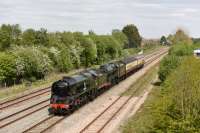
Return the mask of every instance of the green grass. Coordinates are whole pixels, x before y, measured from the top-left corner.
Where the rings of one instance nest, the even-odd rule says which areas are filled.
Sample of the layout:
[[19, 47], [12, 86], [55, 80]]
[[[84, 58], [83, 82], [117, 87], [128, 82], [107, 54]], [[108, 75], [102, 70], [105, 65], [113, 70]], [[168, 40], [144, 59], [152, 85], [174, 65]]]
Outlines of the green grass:
[[153, 88], [145, 102], [137, 112], [135, 115], [128, 119], [126, 123], [125, 124], [121, 126], [121, 131], [124, 133], [146, 133], [150, 131], [148, 130], [152, 127], [153, 123], [152, 112], [153, 103], [154, 105], [155, 101], [160, 100], [161, 95], [161, 90], [160, 86], [154, 86], [154, 88]]
[[158, 65], [157, 65], [152, 68], [140, 78], [139, 79], [139, 80], [130, 87], [128, 91], [127, 91], [122, 95], [138, 95], [145, 90], [147, 86], [153, 82], [157, 76], [158, 69]]
[[[149, 124], [150, 126], [151, 124], [153, 119], [150, 117], [152, 116], [150, 110], [153, 102], [158, 99], [159, 98], [157, 98], [160, 93], [160, 87], [158, 86], [154, 86], [153, 90], [150, 93], [146, 101], [145, 102], [137, 112], [137, 113], [126, 121], [124, 125], [121, 126], [120, 130], [124, 133], [144, 133], [148, 131]], [[133, 95], [137, 96], [141, 94], [151, 83], [156, 81], [154, 80], [157, 79], [158, 65], [155, 66], [157, 67], [154, 67], [143, 76], [130, 88], [128, 92], [124, 93], [124, 95]], [[136, 89], [140, 88], [139, 89], [139, 90]]]

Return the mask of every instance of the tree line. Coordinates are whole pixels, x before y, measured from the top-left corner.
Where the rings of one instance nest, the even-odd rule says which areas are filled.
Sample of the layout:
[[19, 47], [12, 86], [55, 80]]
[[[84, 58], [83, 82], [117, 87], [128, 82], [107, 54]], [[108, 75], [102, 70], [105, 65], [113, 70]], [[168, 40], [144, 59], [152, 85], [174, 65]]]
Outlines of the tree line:
[[42, 28], [38, 30], [32, 29], [27, 29], [23, 31], [22, 30], [19, 24], [12, 25], [8, 24], [2, 24], [0, 27], [0, 84], [4, 86], [5, 85], [10, 85], [20, 83], [24, 81], [24, 80], [33, 81], [44, 78], [44, 76], [53, 71], [60, 72], [67, 72], [73, 69], [84, 67], [89, 67], [93, 65], [98, 65], [109, 61], [118, 58], [124, 57], [132, 54], [130, 49], [135, 48], [139, 48], [141, 44], [142, 39], [136, 26], [132, 24], [126, 26], [121, 30], [113, 30], [111, 35], [98, 35], [91, 31], [87, 34], [83, 34], [82, 32], [48, 32], [46, 29]]

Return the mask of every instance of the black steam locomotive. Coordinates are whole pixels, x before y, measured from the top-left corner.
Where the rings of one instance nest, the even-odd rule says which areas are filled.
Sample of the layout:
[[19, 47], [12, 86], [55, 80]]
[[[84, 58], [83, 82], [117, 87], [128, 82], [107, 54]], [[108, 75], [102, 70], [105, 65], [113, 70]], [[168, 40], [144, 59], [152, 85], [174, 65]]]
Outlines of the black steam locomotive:
[[67, 114], [73, 111], [89, 101], [93, 100], [95, 98], [103, 92], [112, 86], [118, 83], [137, 70], [143, 67], [144, 63], [144, 57], [145, 56], [141, 55], [139, 56], [131, 57], [118, 61], [102, 65], [99, 69], [90, 69], [80, 73], [81, 74], [71, 76], [69, 77], [63, 77], [63, 79], [58, 81], [54, 82], [51, 89], [51, 93], [50, 104], [49, 113], [52, 114], [60, 114], [62, 115]]

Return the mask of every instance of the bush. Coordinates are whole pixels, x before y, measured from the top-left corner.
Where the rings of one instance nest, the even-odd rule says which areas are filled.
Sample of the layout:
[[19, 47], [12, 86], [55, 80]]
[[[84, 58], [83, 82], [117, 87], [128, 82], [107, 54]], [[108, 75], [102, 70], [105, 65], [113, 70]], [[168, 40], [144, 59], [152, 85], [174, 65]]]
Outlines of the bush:
[[174, 45], [169, 51], [169, 55], [182, 56], [188, 56], [193, 54], [193, 46], [192, 45], [182, 44], [176, 44], [178, 45]]
[[48, 56], [40, 51], [39, 48], [35, 47], [15, 47], [12, 52], [15, 56], [16, 58], [16, 62], [17, 76], [20, 81], [21, 77], [23, 79], [28, 79], [28, 80], [33, 78], [34, 76], [37, 80], [38, 79], [44, 78], [45, 75], [52, 70], [52, 63]]
[[58, 60], [57, 69], [61, 72], [67, 72], [73, 68], [73, 64], [72, 64], [69, 51], [67, 49], [62, 49], [60, 52], [59, 56], [58, 54]]
[[177, 44], [173, 46], [172, 46], [169, 51], [169, 55], [167, 56], [161, 61], [160, 66], [159, 75], [159, 79], [163, 82], [166, 78], [171, 72], [173, 70], [179, 65], [180, 65], [180, 63], [183, 58], [184, 57], [189, 56], [193, 54], [193, 47], [192, 45], [182, 44]]
[[170, 74], [170, 75], [165, 82], [164, 86], [162, 99], [158, 100], [158, 103], [154, 105], [155, 111], [154, 109], [155, 114], [153, 114], [154, 116], [154, 125], [152, 129], [153, 132], [175, 132], [179, 133], [184, 132], [200, 132], [200, 88], [199, 90], [200, 82], [200, 60], [193, 57], [188, 57], [184, 59], [180, 67], [178, 67], [174, 73]]
[[84, 49], [83, 50], [81, 54], [81, 61], [83, 65], [87, 67], [92, 65], [96, 61], [97, 55], [97, 51], [96, 44], [89, 38], [85, 38], [82, 45]]
[[6, 83], [8, 85], [13, 84], [16, 78], [16, 71], [15, 62], [15, 58], [12, 54], [8, 53], [10, 54], [6, 53], [0, 53], [0, 83], [3, 84], [1, 83]]
[[168, 56], [167, 56], [161, 61], [159, 70], [158, 75], [159, 75], [159, 79], [163, 82], [171, 72], [173, 70], [179, 66], [180, 64], [180, 58], [176, 56], [172, 55]]

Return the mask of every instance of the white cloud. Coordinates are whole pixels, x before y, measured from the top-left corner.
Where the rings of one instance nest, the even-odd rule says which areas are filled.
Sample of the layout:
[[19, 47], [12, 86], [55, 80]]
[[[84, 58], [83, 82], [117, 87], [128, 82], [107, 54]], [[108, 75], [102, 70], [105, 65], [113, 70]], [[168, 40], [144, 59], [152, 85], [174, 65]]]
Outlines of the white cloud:
[[114, 28], [122, 28], [125, 24], [129, 23], [133, 23], [137, 25], [142, 35], [146, 37], [158, 37], [164, 33], [168, 33], [174, 29], [174, 27], [181, 25], [188, 27], [188, 29], [192, 29], [191, 34], [200, 36], [200, 34], [196, 27], [198, 27], [200, 22], [200, 14], [199, 10], [200, 6], [200, 1], [196, 0], [153, 0], [36, 0], [0, 0], [0, 24], [5, 23], [18, 23], [24, 28], [30, 28], [28, 27], [37, 28], [44, 27], [51, 31], [55, 31], [59, 30], [61, 31], [66, 30], [81, 31], [86, 32], [91, 28], [98, 33], [105, 34], [109, 32]]
[[177, 17], [186, 17], [186, 14], [184, 13], [171, 13], [170, 16]]
[[145, 7], [158, 8], [162, 7], [162, 5], [157, 3], [145, 3], [137, 2], [133, 2], [132, 5], [138, 7], [144, 7], [145, 9]]
[[182, 10], [184, 11], [182, 12], [189, 13], [195, 13], [199, 12], [199, 10], [194, 8], [187, 8]]

